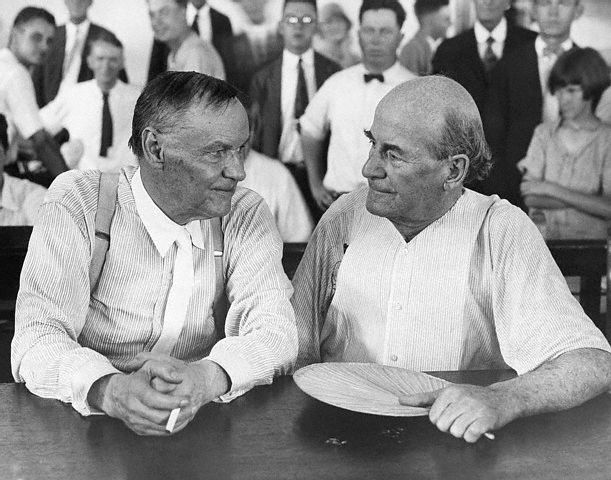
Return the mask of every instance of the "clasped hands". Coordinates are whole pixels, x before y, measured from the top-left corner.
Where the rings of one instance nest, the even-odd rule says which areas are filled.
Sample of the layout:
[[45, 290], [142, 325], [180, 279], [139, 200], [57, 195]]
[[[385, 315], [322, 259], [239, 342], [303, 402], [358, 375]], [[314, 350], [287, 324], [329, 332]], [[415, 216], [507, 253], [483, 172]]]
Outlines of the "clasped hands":
[[456, 384], [438, 390], [399, 397], [399, 402], [403, 405], [418, 407], [431, 407], [429, 413], [429, 419], [441, 431], [448, 432], [457, 438], [461, 438], [470, 443], [476, 442], [482, 435], [502, 427], [518, 416], [513, 410], [511, 398], [499, 384], [484, 387], [469, 385]]
[[216, 363], [208, 360], [192, 363], [187, 363], [166, 355], [144, 352], [136, 356], [127, 366], [128, 374], [116, 374], [105, 377], [94, 384], [97, 391], [89, 394], [90, 404], [98, 407], [110, 416], [121, 419], [131, 430], [140, 435], [167, 435], [165, 428], [170, 412], [176, 408], [181, 408], [180, 414], [176, 422], [173, 433], [180, 431], [193, 419], [199, 408], [228, 391], [229, 387], [229, 380], [224, 370]]

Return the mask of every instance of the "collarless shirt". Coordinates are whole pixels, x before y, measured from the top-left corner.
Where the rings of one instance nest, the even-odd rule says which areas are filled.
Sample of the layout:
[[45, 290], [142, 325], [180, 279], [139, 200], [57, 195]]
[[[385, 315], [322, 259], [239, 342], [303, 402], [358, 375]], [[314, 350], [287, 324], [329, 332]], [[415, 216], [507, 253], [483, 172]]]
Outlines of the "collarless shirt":
[[[556, 54], [544, 54], [546, 44], [539, 35], [535, 40], [535, 50], [537, 54], [538, 62], [538, 68], [541, 90], [543, 98], [542, 118], [542, 122], [556, 122], [559, 117], [559, 108], [558, 101], [554, 95], [549, 91], [547, 84], [551, 71], [558, 57]], [[566, 52], [575, 46], [570, 38], [561, 43], [562, 50]]]
[[198, 10], [190, 2], [187, 6], [187, 20], [189, 25], [191, 26], [197, 14], [197, 24], [200, 38], [208, 42], [212, 42], [212, 27], [210, 14], [211, 6], [207, 3]]
[[327, 159], [327, 170], [323, 183], [325, 188], [339, 192], [348, 192], [367, 182], [360, 172], [367, 159], [370, 145], [362, 130], [371, 128], [375, 110], [380, 100], [393, 88], [401, 83], [417, 77], [397, 62], [383, 73], [384, 82], [373, 80], [366, 83], [363, 75], [368, 72], [362, 63], [338, 72], [327, 79], [311, 100], [304, 114], [299, 120], [302, 132], [320, 141], [324, 140], [329, 130], [331, 135]]
[[5, 116], [9, 127], [9, 144], [17, 131], [25, 140], [44, 127], [40, 117], [33, 82], [28, 70], [23, 66], [9, 49], [5, 48], [0, 50], [0, 113]]
[[492, 50], [498, 59], [502, 58], [504, 46], [507, 34], [507, 20], [503, 17], [497, 26], [491, 31], [489, 31], [477, 20], [474, 25], [474, 31], [476, 40], [478, 47], [478, 52], [481, 59], [483, 59], [488, 45], [487, 40], [491, 37], [494, 41], [491, 45]]

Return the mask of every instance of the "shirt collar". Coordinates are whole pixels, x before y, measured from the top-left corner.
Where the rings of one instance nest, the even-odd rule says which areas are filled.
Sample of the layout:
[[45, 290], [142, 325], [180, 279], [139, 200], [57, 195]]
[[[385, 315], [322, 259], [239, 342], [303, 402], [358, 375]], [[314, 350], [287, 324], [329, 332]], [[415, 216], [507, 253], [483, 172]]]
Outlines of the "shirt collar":
[[302, 63], [308, 65], [313, 65], [314, 61], [314, 53], [312, 48], [310, 48], [300, 56], [294, 54], [286, 49], [283, 50], [283, 64], [290, 66], [297, 66], [300, 57], [302, 59]]
[[165, 257], [169, 249], [182, 232], [184, 228], [190, 233], [192, 242], [197, 248], [204, 249], [204, 245], [201, 225], [199, 220], [195, 220], [190, 222], [184, 227], [174, 222], [161, 211], [148, 194], [142, 182], [139, 167], [133, 177], [131, 182], [131, 186], [138, 214], [157, 249], [161, 256]]
[[504, 16], [499, 23], [492, 31], [488, 31], [479, 21], [476, 21], [474, 25], [474, 31], [477, 43], [481, 44], [486, 42], [489, 37], [493, 38], [495, 42], [499, 42], [501, 43], [505, 41], [507, 34], [507, 21]]
[[[546, 47], [546, 43], [544, 41], [541, 36], [537, 36], [535, 43], [535, 49], [538, 57], [542, 57], [544, 48]], [[573, 48], [574, 46], [572, 39], [568, 37], [561, 45], [564, 52], [565, 52]]]
[[84, 21], [77, 25], [69, 21], [66, 25], [66, 29], [72, 34], [76, 34], [77, 31], [81, 33], [88, 31], [90, 24], [90, 23], [89, 19], [85, 19]]

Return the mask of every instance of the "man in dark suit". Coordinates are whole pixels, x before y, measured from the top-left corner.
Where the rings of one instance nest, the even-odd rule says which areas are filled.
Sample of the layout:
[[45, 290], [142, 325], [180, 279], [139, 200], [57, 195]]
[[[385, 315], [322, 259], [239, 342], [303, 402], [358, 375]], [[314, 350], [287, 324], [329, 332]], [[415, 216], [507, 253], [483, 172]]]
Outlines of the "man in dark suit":
[[[191, 7], [187, 13], [192, 29], [205, 40], [211, 42], [214, 47], [221, 57], [228, 83], [235, 84], [235, 61], [233, 49], [233, 35], [231, 23], [228, 17], [207, 5], [206, 0], [190, 0]], [[170, 50], [166, 44], [154, 39], [148, 73], [148, 82], [167, 69], [167, 60]]]
[[316, 1], [296, 0], [286, 0], [279, 29], [284, 41], [284, 50], [281, 56], [265, 66], [255, 74], [252, 81], [250, 95], [256, 114], [252, 116], [257, 118], [253, 139], [253, 148], [267, 156], [280, 159], [293, 174], [311, 210], [316, 213], [316, 205], [311, 195], [302, 153], [297, 120], [303, 113], [309, 101], [327, 78], [341, 69], [337, 64], [312, 49], [312, 39], [316, 29]]
[[534, 0], [533, 15], [538, 23], [540, 32], [535, 41], [520, 46], [502, 59], [493, 73], [492, 82], [484, 115], [486, 119], [486, 136], [492, 148], [495, 159], [495, 165], [487, 182], [488, 193], [496, 193], [524, 209], [519, 187], [522, 176], [515, 165], [526, 155], [535, 127], [542, 122], [556, 121], [558, 117], [557, 99], [547, 89], [547, 79], [555, 61], [561, 53], [574, 47], [570, 34], [572, 22], [580, 16], [583, 10], [580, 0]]
[[[62, 85], [68, 85], [93, 79], [94, 75], [87, 63], [88, 50], [87, 46], [91, 39], [98, 37], [101, 31], [109, 31], [102, 27], [90, 22], [87, 17], [87, 11], [94, 0], [64, 0], [69, 13], [70, 19], [68, 23], [57, 28], [54, 39], [49, 52], [43, 64], [34, 69], [33, 78], [38, 105], [42, 107], [54, 99]], [[126, 70], [122, 70], [119, 77], [122, 81], [127, 82]]]

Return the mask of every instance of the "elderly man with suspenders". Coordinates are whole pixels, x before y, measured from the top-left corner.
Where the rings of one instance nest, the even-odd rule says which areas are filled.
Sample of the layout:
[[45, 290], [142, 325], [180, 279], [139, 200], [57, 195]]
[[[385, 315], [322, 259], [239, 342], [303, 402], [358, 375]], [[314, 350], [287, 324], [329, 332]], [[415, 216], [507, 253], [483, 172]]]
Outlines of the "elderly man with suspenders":
[[201, 406], [213, 400], [228, 401], [258, 384], [271, 383], [274, 377], [288, 371], [296, 360], [297, 338], [294, 316], [289, 301], [293, 290], [281, 266], [282, 243], [268, 208], [258, 194], [236, 186], [244, 177], [243, 160], [249, 133], [247, 116], [234, 88], [221, 80], [193, 72], [166, 72], [147, 85], [136, 104], [130, 145], [139, 162], [139, 168], [127, 167], [115, 178], [95, 171], [70, 171], [59, 178], [49, 191], [32, 234], [17, 302], [15, 336], [12, 348], [13, 376], [35, 394], [68, 402], [82, 415], [102, 413], [118, 418], [138, 434], [161, 435], [184, 428]]

